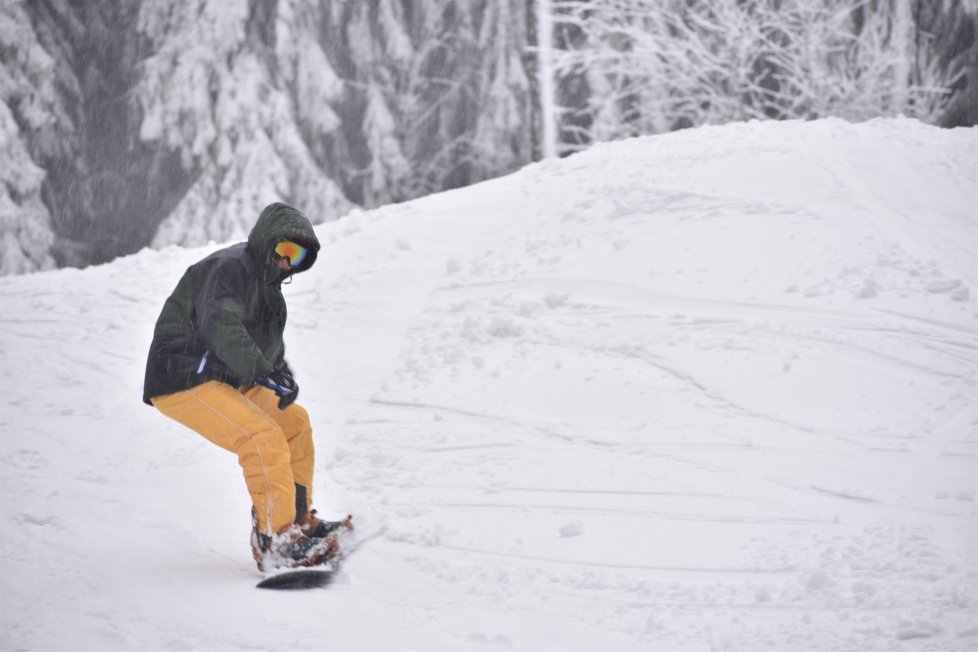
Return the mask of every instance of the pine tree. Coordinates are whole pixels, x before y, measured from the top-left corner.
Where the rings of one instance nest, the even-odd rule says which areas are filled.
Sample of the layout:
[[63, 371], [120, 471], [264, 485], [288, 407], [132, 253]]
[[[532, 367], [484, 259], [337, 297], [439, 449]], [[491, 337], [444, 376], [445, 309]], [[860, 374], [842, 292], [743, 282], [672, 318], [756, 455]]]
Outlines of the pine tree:
[[51, 251], [55, 238], [49, 212], [40, 199], [45, 170], [35, 163], [31, 142], [40, 155], [57, 149], [59, 143], [44, 138], [46, 123], [63, 114], [54, 85], [54, 61], [40, 45], [21, 2], [0, 5], [0, 55], [4, 64], [0, 69], [0, 164], [0, 275], [20, 273], [53, 268], [55, 264]]
[[[158, 231], [152, 244], [197, 244], [245, 237], [259, 212], [266, 204], [280, 200], [295, 203], [315, 222], [344, 213], [351, 204], [318, 165], [296, 122], [306, 126], [308, 138], [338, 127], [326, 106], [325, 115], [313, 113], [312, 107], [298, 111], [290, 90], [308, 103], [335, 94], [336, 78], [324, 68], [310, 69], [310, 62], [322, 65], [324, 58], [305, 60], [306, 52], [319, 50], [296, 27], [296, 5], [287, 5], [280, 15], [268, 9], [254, 14], [250, 9], [256, 5], [245, 0], [187, 0], [179, 4], [143, 3], [139, 18], [139, 31], [147, 40], [148, 52], [136, 96], [143, 117], [139, 136], [178, 152], [183, 166], [196, 180]], [[276, 51], [278, 33], [282, 34], [282, 51]]]

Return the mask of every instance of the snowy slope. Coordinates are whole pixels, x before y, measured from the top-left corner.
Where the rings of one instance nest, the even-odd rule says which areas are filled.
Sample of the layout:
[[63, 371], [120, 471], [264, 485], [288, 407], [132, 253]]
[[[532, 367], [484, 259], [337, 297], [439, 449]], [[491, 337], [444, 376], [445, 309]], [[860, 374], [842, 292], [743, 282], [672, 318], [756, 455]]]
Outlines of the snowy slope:
[[146, 251], [106, 266], [0, 279], [0, 364], [5, 371], [0, 409], [0, 649], [978, 649], [978, 129], [942, 131], [910, 120], [882, 120], [856, 125], [830, 120], [808, 123], [753, 123], [701, 129], [601, 146], [568, 159], [543, 162], [501, 180], [349, 217], [318, 229], [326, 248], [316, 267], [289, 286], [288, 353], [317, 430], [317, 507], [334, 515], [352, 511], [368, 539], [330, 589], [294, 595], [260, 592], [248, 548], [248, 499], [234, 458], [140, 403], [144, 356], [163, 300], [186, 266], [213, 249]]

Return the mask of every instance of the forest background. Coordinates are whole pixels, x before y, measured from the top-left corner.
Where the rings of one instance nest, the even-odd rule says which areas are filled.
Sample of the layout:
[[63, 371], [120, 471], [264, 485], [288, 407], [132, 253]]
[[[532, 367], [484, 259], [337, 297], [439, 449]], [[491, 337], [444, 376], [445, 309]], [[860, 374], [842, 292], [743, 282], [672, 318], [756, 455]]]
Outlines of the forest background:
[[810, 119], [833, 116], [855, 121], [901, 114], [946, 127], [978, 124], [978, 0], [193, 0], [94, 2], [54, 0], [6, 0], [0, 11], [0, 275], [101, 263], [145, 247], [190, 246], [244, 238], [264, 204], [279, 199], [298, 205], [318, 224], [357, 210], [405, 200], [507, 174], [536, 160], [573, 153], [598, 142], [704, 125], [755, 119]]

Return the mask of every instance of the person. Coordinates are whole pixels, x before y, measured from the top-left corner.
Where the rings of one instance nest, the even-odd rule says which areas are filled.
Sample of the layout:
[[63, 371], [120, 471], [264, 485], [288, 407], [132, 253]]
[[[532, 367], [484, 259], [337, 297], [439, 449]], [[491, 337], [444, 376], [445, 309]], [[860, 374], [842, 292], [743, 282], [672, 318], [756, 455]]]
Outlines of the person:
[[308, 412], [295, 402], [300, 391], [284, 355], [283, 333], [288, 310], [280, 286], [294, 275], [311, 269], [321, 247], [309, 220], [297, 208], [275, 202], [263, 209], [246, 241], [221, 249], [188, 268], [165, 303], [156, 324], [147, 360], [143, 400], [167, 416], [201, 434], [211, 442], [237, 455], [252, 502], [251, 549], [259, 570], [312, 566], [324, 563], [339, 553], [338, 527], [352, 527], [350, 518], [336, 522], [321, 521], [311, 507], [314, 458], [312, 431]]

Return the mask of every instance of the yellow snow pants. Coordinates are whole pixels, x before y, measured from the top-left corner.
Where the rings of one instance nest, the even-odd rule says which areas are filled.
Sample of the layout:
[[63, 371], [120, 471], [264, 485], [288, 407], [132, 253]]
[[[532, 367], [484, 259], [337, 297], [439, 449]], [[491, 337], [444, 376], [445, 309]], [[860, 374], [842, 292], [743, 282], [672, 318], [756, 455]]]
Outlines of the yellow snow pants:
[[295, 403], [282, 410], [278, 408], [279, 397], [270, 389], [258, 386], [237, 389], [220, 381], [209, 381], [194, 388], [150, 399], [152, 404], [165, 415], [196, 431], [213, 443], [237, 455], [257, 515], [259, 531], [268, 534], [279, 532], [296, 519], [296, 484], [305, 489], [307, 509], [312, 502], [311, 489], [314, 461], [314, 446], [308, 412]]

